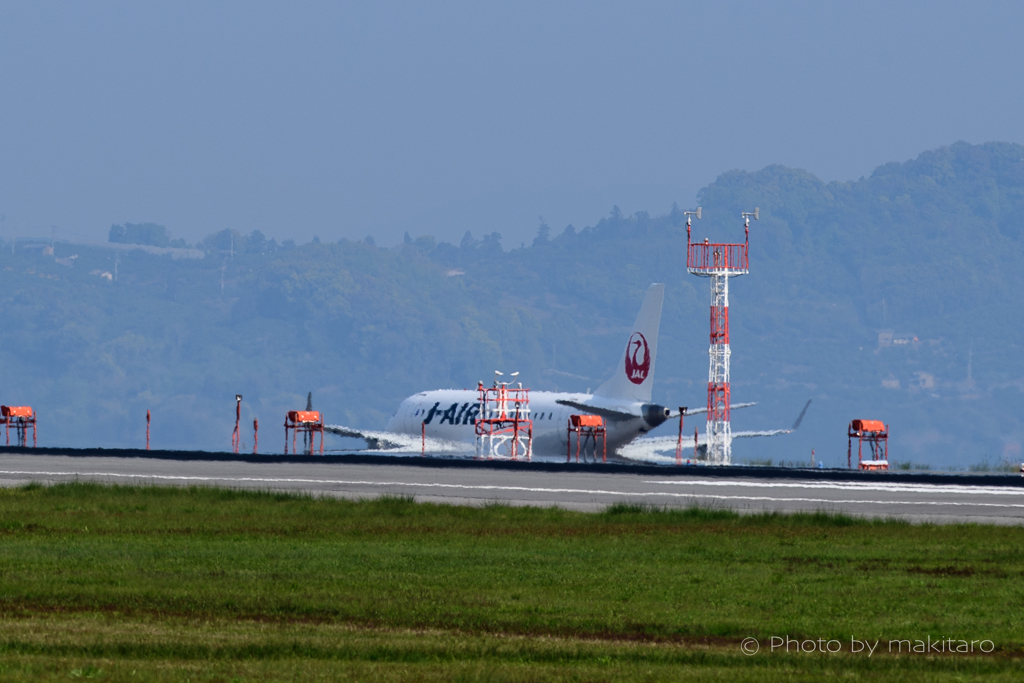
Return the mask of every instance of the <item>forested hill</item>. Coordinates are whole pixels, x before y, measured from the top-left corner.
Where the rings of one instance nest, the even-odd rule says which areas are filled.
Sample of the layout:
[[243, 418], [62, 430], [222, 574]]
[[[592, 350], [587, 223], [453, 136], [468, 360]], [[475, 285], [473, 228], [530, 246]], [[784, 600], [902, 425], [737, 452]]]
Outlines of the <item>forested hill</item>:
[[[506, 251], [486, 225], [454, 246], [423, 235], [391, 249], [365, 241], [297, 245], [223, 231], [188, 250], [158, 226], [114, 226], [109, 247], [18, 242], [0, 247], [0, 402], [36, 406], [42, 444], [134, 446], [144, 442], [145, 410], [152, 409], [154, 446], [224, 448], [230, 444], [235, 392], [245, 395], [243, 418], [261, 421], [261, 451], [281, 448], [283, 412], [303, 406], [307, 390], [329, 421], [379, 429], [402, 397], [426, 388], [472, 386], [497, 370], [520, 371], [526, 385], [539, 389], [594, 389], [614, 370], [647, 284], [667, 283], [654, 399], [669, 405], [704, 405], [707, 379], [708, 283], [685, 272], [685, 222], [679, 209], [663, 216], [611, 214], [591, 227], [556, 231], [542, 225], [532, 245]], [[811, 448], [828, 463], [845, 462], [845, 427], [852, 418], [882, 419], [892, 424], [892, 459], [953, 466], [1021, 459], [1024, 376], [1022, 308], [1024, 240], [1024, 146], [1000, 143], [958, 144], [880, 167], [869, 177], [846, 183], [824, 183], [809, 173], [780, 166], [724, 174], [698, 194], [704, 220], [694, 222], [694, 239], [742, 241], [741, 212], [760, 207], [761, 220], [751, 224], [751, 270], [730, 285], [733, 399], [761, 404], [734, 414], [734, 429], [789, 427], [807, 399], [815, 399], [798, 433], [789, 436], [736, 442], [736, 459], [808, 460]]]

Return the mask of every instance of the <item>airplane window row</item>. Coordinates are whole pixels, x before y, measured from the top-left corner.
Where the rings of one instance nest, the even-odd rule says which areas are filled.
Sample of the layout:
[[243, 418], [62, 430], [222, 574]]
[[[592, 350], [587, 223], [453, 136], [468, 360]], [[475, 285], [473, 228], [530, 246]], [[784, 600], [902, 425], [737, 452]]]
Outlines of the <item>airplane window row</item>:
[[[537, 421], [546, 419], [549, 420], [553, 419], [553, 412], [547, 412], [545, 418], [545, 413], [540, 413], [538, 417], [535, 419], [539, 420]], [[425, 409], [419, 409], [414, 413], [414, 417], [427, 412]]]

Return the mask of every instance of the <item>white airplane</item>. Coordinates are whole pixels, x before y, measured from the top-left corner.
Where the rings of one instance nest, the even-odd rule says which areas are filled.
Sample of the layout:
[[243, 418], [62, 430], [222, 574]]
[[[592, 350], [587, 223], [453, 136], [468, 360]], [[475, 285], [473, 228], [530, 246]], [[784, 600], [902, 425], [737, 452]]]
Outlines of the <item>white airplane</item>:
[[[539, 391], [530, 391], [529, 408], [533, 426], [532, 454], [543, 456], [565, 456], [569, 447], [567, 426], [570, 415], [583, 413], [601, 416], [605, 421], [608, 457], [613, 457], [635, 440], [680, 413], [651, 402], [664, 284], [652, 284], [648, 290], [627, 342], [623, 357], [613, 375], [592, 394]], [[476, 419], [481, 409], [478, 390], [445, 389], [418, 393], [405, 399], [389, 421], [384, 431], [359, 430], [339, 425], [325, 425], [324, 430], [340, 436], [364, 439], [371, 450], [441, 453], [473, 453], [476, 440]], [[635, 460], [659, 459], [651, 448], [641, 448], [634, 455]], [[706, 409], [687, 410], [686, 415], [706, 412]], [[745, 403], [731, 406], [737, 409], [755, 404]]]

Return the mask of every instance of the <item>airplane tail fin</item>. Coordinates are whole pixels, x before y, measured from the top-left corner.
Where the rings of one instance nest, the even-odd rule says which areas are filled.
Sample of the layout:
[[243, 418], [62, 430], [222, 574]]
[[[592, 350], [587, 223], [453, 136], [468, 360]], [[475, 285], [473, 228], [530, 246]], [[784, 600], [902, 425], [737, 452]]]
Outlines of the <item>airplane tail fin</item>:
[[651, 400], [660, 322], [664, 293], [664, 284], [652, 284], [648, 290], [626, 346], [624, 357], [619, 363], [613, 376], [597, 389], [593, 395], [607, 398], [626, 399], [648, 402]]

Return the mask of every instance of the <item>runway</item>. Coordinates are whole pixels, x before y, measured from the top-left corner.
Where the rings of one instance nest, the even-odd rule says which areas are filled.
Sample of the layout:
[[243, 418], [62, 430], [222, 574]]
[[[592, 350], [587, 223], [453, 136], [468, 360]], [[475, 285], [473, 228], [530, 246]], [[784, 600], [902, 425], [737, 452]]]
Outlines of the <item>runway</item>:
[[897, 518], [915, 522], [952, 523], [1024, 524], [1024, 488], [1015, 486], [941, 484], [880, 481], [824, 481], [819, 479], [719, 477], [702, 476], [692, 470], [678, 474], [671, 468], [652, 474], [649, 469], [637, 474], [591, 470], [564, 472], [452, 467], [444, 468], [386, 464], [213, 461], [110, 457], [77, 457], [0, 453], [0, 486], [16, 486], [33, 482], [52, 483], [78, 480], [123, 484], [148, 484], [178, 486], [208, 486], [300, 492], [355, 499], [391, 495], [413, 496], [418, 501], [477, 506], [496, 501], [515, 505], [555, 506], [595, 512], [616, 503], [637, 503], [675, 508], [697, 505], [731, 509], [741, 512], [780, 511], [829, 511], [874, 518]]

